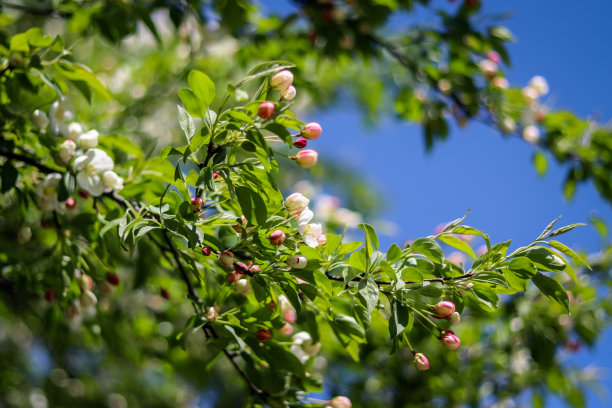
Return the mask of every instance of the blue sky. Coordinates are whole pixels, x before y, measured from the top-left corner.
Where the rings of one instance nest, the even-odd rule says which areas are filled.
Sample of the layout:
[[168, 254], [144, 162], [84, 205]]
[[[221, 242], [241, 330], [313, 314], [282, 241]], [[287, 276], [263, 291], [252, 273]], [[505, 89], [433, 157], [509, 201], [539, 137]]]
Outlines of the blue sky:
[[[587, 221], [589, 213], [593, 211], [612, 223], [612, 208], [601, 199], [590, 184], [581, 184], [573, 201], [563, 201], [561, 190], [566, 170], [549, 160], [549, 170], [545, 177], [538, 177], [531, 163], [534, 148], [516, 138], [504, 138], [490, 129], [475, 123], [464, 129], [454, 128], [448, 141], [437, 145], [431, 154], [426, 155], [419, 127], [388, 119], [373, 127], [364, 128], [358, 111], [351, 106], [310, 114], [309, 119], [323, 124], [324, 134], [312, 145], [322, 155], [340, 160], [359, 170], [362, 177], [380, 186], [385, 207], [383, 218], [394, 222], [400, 227], [397, 237], [383, 237], [384, 244], [432, 234], [435, 225], [461, 217], [469, 207], [472, 211], [466, 222], [488, 233], [496, 243], [512, 238], [515, 246], [531, 242], [550, 220], [562, 215], [561, 225]], [[505, 71], [512, 85], [524, 86], [533, 75], [542, 75], [547, 78], [551, 88], [550, 99], [555, 109], [569, 109], [583, 116], [593, 115], [600, 122], [608, 122], [612, 116], [612, 58], [609, 52], [612, 35], [612, 2], [541, 1], [484, 1], [483, 13], [488, 14], [511, 11], [514, 15], [504, 23], [516, 35], [518, 42], [508, 47], [514, 65]], [[612, 355], [606, 350], [612, 342], [612, 330], [608, 330], [599, 346], [591, 352], [583, 350], [570, 360], [583, 367], [594, 364], [606, 368], [609, 378], [612, 368]], [[584, 227], [564, 236], [565, 242], [576, 249], [598, 250], [598, 237], [590, 227]], [[601, 402], [591, 393], [588, 405], [595, 407], [612, 405], [611, 397]], [[444, 0], [432, 1], [434, 6], [455, 7]], [[418, 14], [425, 20], [435, 18], [429, 11]], [[612, 377], [603, 381], [608, 390], [612, 390]], [[371, 149], [373, 143], [394, 148]], [[270, 11], [281, 2], [266, 2]], [[401, 27], [404, 23], [400, 18], [393, 24]], [[551, 401], [553, 406], [563, 406], [560, 401]]]

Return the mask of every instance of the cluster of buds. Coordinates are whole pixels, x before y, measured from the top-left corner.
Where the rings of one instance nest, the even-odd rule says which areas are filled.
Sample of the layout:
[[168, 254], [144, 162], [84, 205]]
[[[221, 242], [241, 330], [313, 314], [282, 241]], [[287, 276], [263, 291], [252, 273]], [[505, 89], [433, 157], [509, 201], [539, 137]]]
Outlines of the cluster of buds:
[[[280, 92], [283, 100], [293, 100], [296, 95], [296, 91], [293, 85], [293, 74], [288, 70], [281, 70], [274, 75], [270, 81], [271, 86]], [[296, 148], [301, 149], [307, 147], [308, 140], [314, 140], [320, 137], [322, 133], [322, 126], [314, 121], [305, 125], [300, 132], [296, 135], [297, 139], [292, 143]], [[317, 164], [318, 157], [318, 153], [313, 150], [309, 149], [300, 151], [296, 156], [289, 157], [299, 165], [304, 168], [310, 168]], [[258, 109], [258, 115], [263, 119], [268, 119], [274, 115], [275, 108], [275, 104], [271, 102], [262, 102]]]
[[523, 121], [525, 125], [522, 134], [524, 140], [530, 143], [534, 144], [538, 142], [540, 137], [540, 130], [537, 125], [537, 123], [545, 119], [545, 109], [539, 104], [538, 99], [549, 92], [549, 86], [545, 78], [541, 76], [534, 76], [529, 82], [527, 86], [522, 89], [522, 93], [525, 100], [529, 105], [527, 109], [523, 113]]
[[492, 87], [500, 89], [509, 89], [509, 83], [507, 79], [500, 74], [499, 68], [499, 64], [501, 61], [501, 56], [495, 51], [489, 51], [487, 54], [487, 58], [479, 62], [479, 67], [482, 72], [489, 82]]
[[448, 319], [452, 325], [456, 325], [460, 323], [460, 313], [456, 312], [456, 308], [454, 303], [450, 301], [441, 301], [431, 308], [431, 310], [435, 318], [440, 319]]

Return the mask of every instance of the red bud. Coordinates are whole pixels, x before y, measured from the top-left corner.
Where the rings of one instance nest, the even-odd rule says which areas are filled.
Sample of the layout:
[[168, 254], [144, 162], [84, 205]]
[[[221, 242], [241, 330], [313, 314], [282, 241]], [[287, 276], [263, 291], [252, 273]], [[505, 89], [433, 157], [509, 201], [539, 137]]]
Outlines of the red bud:
[[307, 143], [307, 139], [301, 138], [297, 139], [293, 142], [293, 145], [299, 149], [306, 147]]

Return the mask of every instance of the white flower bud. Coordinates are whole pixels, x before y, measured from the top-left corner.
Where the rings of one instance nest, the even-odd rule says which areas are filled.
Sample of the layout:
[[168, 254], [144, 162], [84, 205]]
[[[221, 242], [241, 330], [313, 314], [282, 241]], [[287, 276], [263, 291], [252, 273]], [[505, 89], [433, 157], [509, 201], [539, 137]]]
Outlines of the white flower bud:
[[106, 171], [103, 175], [103, 179], [105, 186], [110, 188], [116, 191], [120, 191], [123, 187], [123, 178], [119, 177], [114, 171]]
[[222, 266], [226, 268], [229, 268], [233, 266], [234, 258], [234, 254], [230, 251], [225, 250], [227, 251], [223, 251], [219, 256], [218, 259]]
[[282, 91], [281, 94], [283, 99], [289, 101], [293, 100], [296, 96], [296, 88], [293, 86], [289, 86], [286, 90]]
[[540, 135], [540, 131], [537, 127], [533, 125], [528, 125], [530, 126], [525, 127], [523, 131], [523, 136], [524, 140], [530, 143], [534, 144], [538, 142]]
[[69, 139], [76, 141], [80, 138], [83, 132], [83, 129], [81, 124], [77, 122], [73, 122], [69, 124], [66, 137]]
[[59, 155], [61, 159], [65, 164], [69, 163], [76, 150], [76, 144], [71, 140], [69, 139], [65, 141], [60, 145], [59, 154]]
[[252, 288], [249, 280], [245, 279], [239, 279], [235, 284], [235, 288], [237, 293], [244, 295], [248, 295], [252, 292]]
[[285, 207], [291, 212], [300, 212], [307, 208], [309, 203], [309, 199], [299, 193], [294, 193], [285, 199]]
[[450, 322], [452, 325], [456, 325], [460, 323], [461, 318], [459, 313], [457, 312], [453, 312], [448, 318]]
[[544, 77], [540, 76], [534, 76], [529, 82], [529, 87], [533, 88], [538, 94], [540, 96], [546, 95], [549, 91], [549, 87], [548, 83]]
[[98, 141], [99, 133], [95, 130], [91, 130], [86, 133], [81, 135], [78, 140], [79, 144], [85, 148], [90, 148], [95, 147], [98, 145]]
[[293, 79], [293, 74], [288, 70], [282, 70], [275, 74], [272, 78], [270, 82], [271, 86], [277, 89], [282, 92], [286, 90], [290, 86], [292, 85]]
[[291, 268], [298, 269], [302, 269], [306, 267], [308, 261], [306, 257], [299, 255], [293, 255], [287, 259], [287, 263]]
[[41, 129], [45, 128], [49, 125], [50, 121], [48, 117], [45, 112], [38, 110], [34, 110], [32, 120], [35, 126]]
[[516, 123], [513, 119], [508, 117], [509, 118], [504, 118], [501, 124], [501, 128], [504, 133], [512, 133], [516, 131]]
[[93, 306], [97, 304], [97, 299], [95, 295], [95, 294], [88, 290], [84, 290], [86, 291], [83, 291], [79, 299], [80, 304], [83, 308], [87, 308]]

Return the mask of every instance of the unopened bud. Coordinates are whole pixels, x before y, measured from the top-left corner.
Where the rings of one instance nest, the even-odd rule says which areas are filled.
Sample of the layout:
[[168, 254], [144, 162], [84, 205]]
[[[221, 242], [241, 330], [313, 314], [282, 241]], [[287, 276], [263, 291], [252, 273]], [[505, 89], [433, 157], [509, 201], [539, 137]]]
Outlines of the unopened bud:
[[50, 288], [46, 288], [44, 294], [44, 296], [45, 300], [49, 303], [53, 303], [55, 301], [56, 297], [56, 293], [54, 289]]
[[93, 289], [95, 285], [93, 280], [90, 276], [86, 274], [82, 274], [78, 279], [78, 283], [80, 288], [85, 291], [85, 290], [89, 290]]
[[487, 77], [491, 78], [495, 76], [498, 70], [498, 64], [490, 60], [482, 60], [479, 64], [479, 66], [481, 70]]
[[508, 80], [504, 77], [495, 77], [491, 82], [491, 86], [501, 89], [507, 89], [509, 88], [509, 84]]
[[322, 234], [317, 237], [317, 241], [319, 246], [325, 246], [327, 242], [327, 238], [325, 234]]
[[92, 148], [97, 146], [98, 144], [99, 133], [95, 130], [91, 130], [81, 135], [78, 139], [79, 144], [83, 147], [86, 148]]
[[299, 149], [306, 147], [307, 143], [307, 139], [301, 138], [297, 138], [293, 143], [294, 146]]
[[191, 199], [191, 206], [194, 212], [200, 212], [203, 205], [203, 203], [202, 199], [198, 197], [195, 197]]
[[522, 89], [522, 93], [525, 100], [529, 103], [533, 103], [539, 97], [539, 93], [535, 88], [531, 86], [527, 86]]
[[66, 137], [71, 140], [74, 141], [78, 141], [81, 136], [83, 132], [83, 129], [81, 124], [77, 122], [73, 122], [68, 125], [68, 129]]
[[78, 193], [79, 196], [84, 199], [88, 199], [89, 197], [89, 193], [87, 191], [83, 190], [79, 190]]
[[289, 101], [293, 100], [296, 96], [296, 88], [293, 86], [289, 86], [287, 89], [281, 92], [282, 99]]
[[495, 62], [496, 63], [500, 63], [501, 61], [501, 57], [499, 53], [495, 51], [489, 51], [487, 54], [487, 58], [491, 61]]
[[226, 268], [229, 268], [233, 266], [234, 259], [234, 255], [231, 251], [225, 250], [227, 251], [223, 251], [219, 256], [218, 259], [222, 266]]
[[306, 257], [299, 255], [293, 255], [288, 258], [287, 261], [288, 266], [295, 269], [304, 269], [307, 265], [308, 261]]
[[59, 155], [64, 164], [68, 164], [73, 156], [76, 150], [76, 146], [75, 142], [69, 139], [63, 142], [60, 146], [59, 151]]
[[263, 102], [259, 105], [258, 112], [258, 116], [259, 116], [263, 119], [267, 119], [273, 116], [274, 114], [275, 108], [275, 104], [271, 102]]
[[443, 335], [441, 339], [443, 344], [446, 349], [451, 350], [455, 350], [459, 348], [461, 344], [461, 342], [459, 338], [455, 335], [453, 331], [447, 330], [442, 333]]
[[433, 312], [436, 318], [444, 318], [449, 316], [454, 312], [456, 308], [454, 303], [450, 301], [439, 301], [433, 308]]
[[286, 90], [290, 86], [292, 85], [293, 79], [293, 74], [288, 70], [281, 70], [273, 76], [270, 82], [271, 86], [277, 89], [282, 92]]
[[84, 290], [79, 298], [80, 305], [84, 308], [87, 308], [93, 306], [97, 304], [97, 299], [94, 293], [88, 290]]
[[66, 208], [70, 209], [74, 209], [76, 206], [76, 201], [72, 198], [68, 198], [66, 201]]
[[219, 315], [219, 307], [215, 305], [216, 306], [209, 307], [205, 309], [204, 316], [206, 319], [212, 322], [216, 321]]
[[350, 399], [344, 396], [336, 396], [330, 401], [328, 402], [335, 408], [351, 408], [352, 404]]
[[249, 280], [245, 279], [239, 279], [235, 284], [235, 288], [237, 293], [244, 295], [248, 295], [252, 292], [252, 288]]
[[209, 246], [204, 246], [202, 249], [202, 254], [205, 256], [210, 256], [212, 252], [212, 248], [208, 247]]
[[46, 128], [49, 124], [50, 123], [49, 119], [46, 114], [46, 113], [40, 110], [35, 110], [33, 113], [32, 120], [35, 126], [41, 129], [42, 129]]
[[32, 236], [32, 232], [30, 227], [28, 226], [23, 226], [18, 230], [17, 235], [17, 240], [19, 244], [24, 244], [30, 240]]
[[295, 157], [296, 162], [303, 168], [310, 168], [316, 165], [318, 158], [318, 154], [315, 150], [306, 149], [308, 150], [303, 150], [299, 152]]
[[430, 363], [427, 357], [422, 353], [415, 353], [414, 356], [413, 363], [416, 368], [421, 371], [425, 371], [429, 369], [430, 367]]
[[160, 296], [167, 300], [170, 300], [170, 296], [169, 292], [165, 289], [162, 288], [160, 291]]
[[232, 271], [231, 271], [226, 275], [226, 279], [228, 283], [233, 283], [237, 282], [240, 278], [240, 274], [239, 274], [234, 270]]
[[293, 333], [293, 327], [291, 324], [287, 323], [285, 323], [285, 324], [280, 330], [279, 328], [279, 333], [283, 336], [291, 336]]
[[276, 230], [270, 234], [269, 237], [270, 243], [273, 245], [278, 246], [282, 245], [286, 238], [286, 237], [285, 233], [281, 230]]
[[537, 127], [533, 125], [529, 125], [524, 128], [523, 133], [523, 139], [528, 142], [534, 144], [538, 142], [540, 136], [540, 132], [538, 128]]
[[320, 125], [317, 123], [313, 122], [305, 125], [301, 133], [301, 135], [307, 139], [313, 140], [318, 138], [320, 137], [322, 133], [322, 129]]
[[284, 204], [287, 209], [291, 212], [300, 212], [307, 208], [309, 203], [309, 199], [299, 193], [294, 193], [287, 197]]
[[270, 339], [271, 335], [271, 331], [269, 329], [261, 328], [263, 329], [259, 329], [256, 333], [256, 336], [257, 340], [262, 341], [266, 341]]
[[110, 273], [110, 272], [106, 274], [106, 278], [107, 282], [114, 286], [118, 286], [120, 282], [120, 279], [117, 273]]

